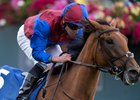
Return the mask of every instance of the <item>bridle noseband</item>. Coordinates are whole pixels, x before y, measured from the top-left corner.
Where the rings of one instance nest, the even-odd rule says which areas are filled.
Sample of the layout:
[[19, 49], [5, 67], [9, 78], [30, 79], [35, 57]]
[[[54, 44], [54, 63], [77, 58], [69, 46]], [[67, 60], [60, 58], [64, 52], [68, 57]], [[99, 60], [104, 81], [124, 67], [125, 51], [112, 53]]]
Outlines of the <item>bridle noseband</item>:
[[[116, 28], [113, 28], [113, 29], [102, 31], [101, 32], [97, 31], [96, 32], [97, 42], [96, 49], [94, 53], [94, 63], [96, 64], [92, 65], [94, 64], [88, 64], [76, 61], [69, 61], [72, 63], [82, 65], [86, 67], [95, 68], [96, 68], [101, 71], [104, 72], [108, 73], [113, 74], [116, 76], [118, 76], [124, 72], [125, 68], [126, 65], [128, 61], [132, 58], [134, 58], [134, 54], [129, 51], [125, 54], [110, 61], [109, 59], [105, 59], [107, 58], [106, 55], [103, 54], [104, 56], [105, 61], [108, 63], [108, 67], [103, 66], [96, 63], [95, 58], [96, 60], [96, 54], [98, 45], [100, 44], [101, 45], [100, 42], [100, 37], [105, 33], [113, 32], [117, 32], [120, 30]], [[127, 59], [123, 67], [121, 68], [119, 68], [113, 64], [114, 62], [124, 57], [127, 57]], [[102, 49], [102, 53], [106, 53], [103, 49], [102, 47], [101, 47]]]
[[[109, 58], [105, 56], [107, 56], [107, 53], [106, 55], [103, 53], [106, 53], [104, 49], [103, 49], [101, 45], [100, 40], [101, 35], [103, 35], [105, 33], [114, 32], [114, 31], [118, 32], [120, 30], [116, 28], [108, 30], [107, 30], [100, 32], [97, 31], [96, 34], [98, 37], [98, 38], [97, 42], [98, 40], [97, 44], [97, 46], [99, 42], [102, 50], [102, 52], [106, 62], [108, 63], [109, 67], [109, 69], [107, 69], [107, 73], [108, 72], [111, 74], [115, 74], [113, 75], [118, 76], [124, 72], [126, 67], [127, 62], [132, 58], [134, 58], [134, 54], [129, 51], [125, 54], [124, 54], [121, 56], [114, 59], [111, 58], [110, 60], [106, 58]], [[126, 59], [124, 66], [120, 68], [119, 68], [113, 64], [114, 62], [124, 57], [127, 57], [127, 61]], [[96, 59], [95, 57], [94, 59]], [[96, 56], [96, 53], [95, 54]]]
[[[110, 60], [105, 58], [107, 57], [103, 54], [103, 55], [105, 59], [108, 64], [108, 67], [107, 67], [97, 64], [95, 58], [96, 60], [96, 56], [97, 48], [99, 44], [101, 45], [99, 40], [100, 40], [101, 35], [105, 34], [103, 33], [107, 33], [115, 31], [117, 31], [118, 33], [119, 29], [115, 28], [113, 29], [107, 30], [100, 32], [96, 31], [97, 41], [96, 49], [94, 53], [94, 63], [95, 63], [94, 65], [92, 64], [83, 63], [78, 61], [69, 61], [72, 63], [80, 65], [91, 68], [96, 68], [101, 71], [104, 72], [109, 73], [115, 75], [116, 80], [117, 79], [119, 78], [120, 80], [121, 75], [124, 73], [127, 62], [131, 59], [134, 58], [134, 54], [129, 51], [125, 54], [110, 61]], [[123, 65], [122, 69], [119, 68], [112, 63], [122, 58], [124, 57], [127, 57], [127, 61], [126, 59], [124, 66]], [[72, 96], [71, 96], [67, 93], [64, 91], [64, 93], [70, 100], [74, 100]], [[102, 52], [102, 53], [106, 53], [102, 48], [101, 46]]]
[[[111, 32], [117, 32], [120, 30], [116, 28], [113, 28], [113, 29], [102, 31], [100, 31], [102, 32], [96, 31], [97, 43], [94, 53], [94, 58], [93, 56], [94, 62], [92, 63], [96, 63], [94, 65], [92, 64], [83, 63], [79, 61], [69, 61], [69, 62], [80, 65], [91, 68], [96, 68], [101, 71], [104, 72], [105, 72], [115, 75], [115, 77], [120, 77], [120, 75], [124, 73], [127, 62], [131, 59], [134, 58], [134, 54], [129, 51], [124, 54], [123, 55], [112, 60], [108, 59], [105, 58], [109, 58], [107, 56], [107, 54], [102, 47], [100, 42], [100, 38], [103, 34]], [[101, 46], [101, 50], [103, 54], [103, 56], [108, 65], [108, 67], [103, 66], [98, 64], [97, 63], [95, 59], [96, 59], [96, 55], [98, 46], [99, 45]], [[127, 58], [125, 62], [123, 67], [121, 68], [123, 69], [121, 69], [114, 65], [114, 62], [121, 59], [122, 58], [125, 57]], [[57, 85], [55, 89], [55, 92], [53, 94], [52, 98], [55, 98], [54, 97], [58, 84], [60, 84], [60, 79], [62, 75], [62, 72], [64, 68], [64, 66], [63, 66], [60, 73], [60, 77], [58, 79]], [[71, 100], [75, 100], [74, 98], [67, 93], [65, 92], [67, 91], [63, 91], [64, 94]], [[44, 88], [46, 91], [46, 89], [48, 86], [47, 84]], [[45, 95], [46, 93], [45, 91], [45, 94], [43, 90], [43, 92]], [[45, 97], [44, 95], [43, 97]], [[54, 99], [52, 99], [50, 99], [52, 100]], [[92, 24], [91, 25], [92, 27]]]

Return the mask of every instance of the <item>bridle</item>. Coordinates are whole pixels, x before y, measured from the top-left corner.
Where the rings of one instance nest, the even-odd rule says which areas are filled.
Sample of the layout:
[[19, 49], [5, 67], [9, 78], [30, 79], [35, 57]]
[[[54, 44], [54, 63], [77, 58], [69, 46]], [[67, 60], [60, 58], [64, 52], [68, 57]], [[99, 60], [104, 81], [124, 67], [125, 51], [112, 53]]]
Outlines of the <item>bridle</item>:
[[[107, 53], [106, 53], [101, 45], [100, 38], [102, 35], [106, 33], [106, 34], [112, 32], [117, 32], [120, 30], [116, 28], [112, 28], [114, 29], [111, 29], [99, 32], [100, 31], [96, 31], [97, 41], [96, 48], [94, 52], [94, 56], [93, 59], [95, 64], [89, 64], [78, 61], [68, 61], [74, 64], [83, 65], [81, 66], [92, 68], [96, 68], [101, 71], [104, 72], [112, 74], [116, 77], [117, 77], [121, 78], [119, 77], [124, 73], [127, 62], [131, 59], [134, 58], [134, 54], [129, 51], [122, 55], [114, 59], [110, 60], [112, 58], [108, 59], [105, 58], [109, 58], [107, 56]], [[108, 65], [108, 67], [103, 66], [98, 64], [96, 61], [96, 57], [97, 49], [99, 45], [101, 46], [101, 50], [103, 54], [103, 56]], [[114, 65], [114, 62], [121, 59], [121, 58], [125, 57], [127, 58], [125, 62], [123, 67], [119, 68], [118, 67]], [[63, 66], [59, 75], [60, 77], [58, 78], [58, 82], [55, 84], [57, 85], [54, 92], [51, 100], [53, 100], [54, 96], [56, 92], [56, 90], [58, 86], [59, 83], [60, 85], [60, 81], [62, 74], [62, 72], [64, 68], [64, 66]], [[74, 100], [73, 96], [72, 98], [68, 93], [65, 92], [67, 91], [63, 91], [63, 92], [70, 100]], [[47, 90], [46, 89], [48, 86], [46, 85], [43, 90]], [[44, 96], [42, 97], [45, 97], [46, 92], [43, 91]], [[94, 26], [89, 22], [91, 24], [92, 28]]]
[[[106, 34], [110, 32], [117, 32], [120, 30], [116, 28], [108, 30], [106, 30], [101, 32], [97, 31], [96, 30], [97, 42], [96, 48], [94, 52], [94, 63], [96, 64], [92, 65], [94, 64], [89, 64], [78, 61], [70, 61], [71, 63], [81, 65], [85, 67], [94, 68], [95, 68], [103, 72], [109, 73], [114, 75], [116, 78], [120, 78], [123, 73], [124, 73], [127, 62], [132, 58], [134, 58], [134, 54], [129, 51], [122, 55], [110, 61], [111, 60], [105, 58], [109, 58], [105, 56], [108, 56], [104, 54], [107, 52], [104, 51], [101, 45], [100, 41], [100, 37], [104, 34], [106, 33]], [[97, 63], [95, 59], [96, 59], [97, 48], [99, 44], [100, 44], [102, 52], [106, 62], [107, 62], [108, 66], [108, 67], [103, 66], [98, 64]], [[112, 63], [122, 58], [124, 57], [127, 57], [127, 60], [125, 62], [123, 67], [121, 67], [122, 69], [119, 68]], [[74, 100], [74, 98], [64, 91], [63, 91], [66, 96], [71, 100]]]
[[[103, 67], [102, 65], [99, 69], [99, 70], [109, 72], [107, 73], [114, 74], [116, 76], [118, 76], [123, 73], [126, 67], [127, 62], [132, 58], [134, 58], [134, 54], [129, 51], [124, 54], [120, 56], [115, 58], [115, 59], [110, 58], [110, 59], [106, 56], [108, 55], [105, 50], [101, 45], [100, 40], [100, 38], [101, 36], [106, 33], [106, 34], [112, 32], [119, 32], [119, 29], [115, 28], [109, 30], [107, 30], [100, 32], [96, 31], [97, 41], [97, 45], [96, 49], [94, 53], [94, 61], [96, 58], [96, 54], [98, 45], [100, 44], [101, 50], [104, 58], [108, 65], [108, 67]], [[123, 67], [119, 68], [115, 65], [114, 66], [114, 62], [121, 59], [122, 58], [124, 57], [127, 57], [127, 59], [124, 64]], [[101, 66], [97, 64], [95, 60], [95, 64], [98, 66]]]
[[[120, 30], [116, 28], [113, 28], [113, 29], [102, 31], [101, 32], [97, 31], [96, 30], [97, 42], [96, 48], [95, 50], [93, 59], [95, 64], [93, 65], [94, 64], [89, 64], [76, 61], [69, 61], [72, 63], [82, 65], [86, 67], [95, 68], [96, 68], [101, 71], [104, 72], [109, 73], [115, 75], [115, 77], [119, 77], [117, 76], [121, 77], [120, 76], [125, 70], [126, 65], [128, 61], [132, 58], [134, 58], [134, 54], [133, 53], [129, 51], [122, 55], [114, 59], [109, 58], [111, 59], [106, 59], [108, 58], [107, 55], [107, 54], [101, 45], [100, 41], [100, 37], [104, 34], [107, 33], [105, 34], [112, 32], [117, 32]], [[104, 58], [108, 65], [109, 66], [104, 67], [106, 66], [99, 65], [96, 61], [96, 58], [97, 48], [99, 44], [101, 46], [101, 50]], [[127, 59], [124, 64], [123, 67], [119, 68], [113, 64], [114, 62], [124, 57], [127, 57]]]

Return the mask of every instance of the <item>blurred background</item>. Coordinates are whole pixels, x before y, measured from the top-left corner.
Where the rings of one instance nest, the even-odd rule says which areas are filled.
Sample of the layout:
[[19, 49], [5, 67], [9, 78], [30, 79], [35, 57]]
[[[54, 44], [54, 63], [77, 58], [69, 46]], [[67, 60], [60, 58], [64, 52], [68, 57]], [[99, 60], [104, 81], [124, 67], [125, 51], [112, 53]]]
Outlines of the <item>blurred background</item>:
[[[90, 20], [91, 19], [96, 19], [100, 18], [104, 19], [109, 22], [114, 18], [117, 18], [118, 22], [117, 26], [123, 34], [127, 36], [129, 40], [128, 44], [131, 52], [134, 52], [136, 61], [137, 61], [140, 66], [140, 12], [140, 0], [0, 0], [0, 66], [7, 65], [14, 67], [20, 68], [26, 71], [28, 71], [32, 66], [32, 62], [29, 61], [19, 47], [17, 43], [17, 39], [16, 38], [19, 27], [22, 25], [27, 17], [37, 14], [42, 11], [46, 9], [51, 9], [62, 10], [65, 6], [66, 5], [71, 2], [77, 2], [85, 4], [88, 10]], [[100, 81], [95, 99], [96, 100], [140, 100], [140, 82], [138, 83], [133, 86], [125, 86], [121, 81], [117, 81], [111, 76], [107, 74], [102, 73]]]

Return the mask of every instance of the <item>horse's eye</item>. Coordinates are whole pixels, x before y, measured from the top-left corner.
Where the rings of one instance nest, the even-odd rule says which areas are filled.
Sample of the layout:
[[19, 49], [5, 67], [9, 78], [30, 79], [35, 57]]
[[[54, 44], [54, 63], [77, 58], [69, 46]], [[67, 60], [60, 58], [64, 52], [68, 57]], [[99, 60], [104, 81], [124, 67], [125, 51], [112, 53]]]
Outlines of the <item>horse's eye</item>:
[[114, 44], [113, 40], [112, 39], [108, 39], [105, 41], [109, 44]]

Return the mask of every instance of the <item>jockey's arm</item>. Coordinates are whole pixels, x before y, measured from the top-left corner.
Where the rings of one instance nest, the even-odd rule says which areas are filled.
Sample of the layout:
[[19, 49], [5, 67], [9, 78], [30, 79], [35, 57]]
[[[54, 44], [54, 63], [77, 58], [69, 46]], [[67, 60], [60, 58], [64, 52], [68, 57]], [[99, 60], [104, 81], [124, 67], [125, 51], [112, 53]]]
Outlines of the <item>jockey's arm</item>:
[[48, 37], [47, 39], [49, 32], [50, 34], [50, 28], [48, 23], [44, 21], [40, 20], [39, 19], [39, 18], [35, 20], [34, 31], [34, 32], [31, 38], [31, 42], [32, 54], [33, 58], [38, 61], [43, 62], [47, 64], [50, 63], [49, 59], [52, 58], [52, 55], [46, 52], [45, 51], [46, 47], [48, 43]]
[[[70, 54], [65, 54], [61, 56], [53, 56], [50, 54], [46, 52], [45, 51], [49, 41], [47, 37], [48, 37], [48, 35], [50, 32], [50, 28], [47, 22], [42, 21], [38, 20], [35, 21], [38, 21], [34, 23], [36, 23], [34, 29], [34, 33], [32, 37], [31, 38], [32, 55], [33, 56], [35, 60], [43, 62], [47, 64], [51, 62], [62, 62], [62, 63], [70, 60], [71, 58]], [[44, 27], [46, 28], [43, 28]]]

